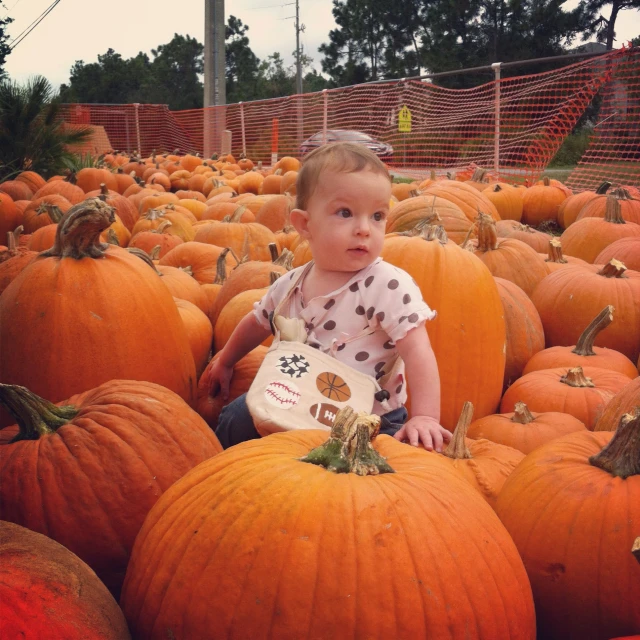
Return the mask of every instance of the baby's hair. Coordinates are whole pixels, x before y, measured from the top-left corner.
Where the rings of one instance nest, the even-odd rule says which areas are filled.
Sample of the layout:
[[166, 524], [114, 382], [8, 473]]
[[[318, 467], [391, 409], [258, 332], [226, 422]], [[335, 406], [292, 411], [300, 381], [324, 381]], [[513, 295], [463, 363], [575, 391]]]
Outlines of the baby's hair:
[[296, 207], [303, 210], [307, 209], [309, 199], [315, 190], [320, 175], [326, 171], [338, 173], [350, 173], [368, 170], [391, 179], [388, 169], [380, 159], [370, 150], [366, 147], [348, 142], [336, 142], [319, 147], [306, 156], [297, 178], [296, 187], [297, 192], [296, 201]]

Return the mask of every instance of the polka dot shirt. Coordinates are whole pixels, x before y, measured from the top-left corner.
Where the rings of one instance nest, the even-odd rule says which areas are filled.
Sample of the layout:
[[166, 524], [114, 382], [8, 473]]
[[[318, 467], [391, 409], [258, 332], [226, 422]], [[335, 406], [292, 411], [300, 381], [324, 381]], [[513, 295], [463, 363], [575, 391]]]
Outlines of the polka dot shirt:
[[[391, 367], [398, 354], [396, 344], [412, 329], [437, 315], [423, 300], [420, 289], [408, 273], [378, 258], [375, 262], [359, 272], [343, 286], [328, 294], [305, 301], [302, 297], [300, 283], [311, 265], [304, 265], [279, 278], [269, 289], [261, 301], [254, 304], [254, 313], [258, 322], [266, 329], [270, 328], [269, 316], [293, 286], [292, 294], [279, 311], [282, 316], [303, 318], [309, 335], [308, 343], [359, 371], [380, 380]], [[383, 386], [391, 395], [388, 401], [391, 410], [402, 406], [407, 398], [404, 365], [401, 361], [394, 374]], [[368, 328], [374, 332], [351, 341], [346, 341]], [[374, 406], [374, 413], [382, 414], [386, 411], [376, 402]], [[301, 280], [294, 282], [302, 272]]]

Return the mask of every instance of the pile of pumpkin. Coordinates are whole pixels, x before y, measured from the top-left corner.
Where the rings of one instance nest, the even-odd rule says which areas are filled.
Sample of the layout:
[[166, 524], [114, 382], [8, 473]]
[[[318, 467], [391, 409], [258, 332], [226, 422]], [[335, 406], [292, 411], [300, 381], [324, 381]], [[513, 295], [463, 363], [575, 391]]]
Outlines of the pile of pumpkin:
[[[606, 639], [640, 632], [640, 196], [629, 186], [575, 194], [548, 178], [526, 189], [494, 181], [485, 173], [394, 185], [383, 258], [411, 273], [438, 317], [427, 328], [440, 366], [443, 425], [456, 432], [444, 455], [411, 448], [376, 432], [376, 423], [344, 414], [330, 432], [312, 431], [275, 435], [222, 451], [213, 432], [223, 401], [208, 395], [208, 366], [237, 324], [275, 279], [311, 259], [308, 247], [288, 224], [300, 162], [285, 157], [269, 171], [230, 156], [206, 161], [196, 156], [156, 155], [143, 159], [110, 153], [104, 166], [46, 180], [30, 171], [0, 185], [0, 232], [8, 241], [0, 250], [0, 447], [0, 521], [0, 612], [5, 637], [126, 638], [145, 638], [266, 637], [527, 638], [547, 638]], [[246, 392], [268, 348], [269, 340], [237, 363], [230, 398]], [[324, 468], [336, 451], [351, 474], [332, 474]], [[565, 229], [559, 238], [534, 228], [547, 220]]]

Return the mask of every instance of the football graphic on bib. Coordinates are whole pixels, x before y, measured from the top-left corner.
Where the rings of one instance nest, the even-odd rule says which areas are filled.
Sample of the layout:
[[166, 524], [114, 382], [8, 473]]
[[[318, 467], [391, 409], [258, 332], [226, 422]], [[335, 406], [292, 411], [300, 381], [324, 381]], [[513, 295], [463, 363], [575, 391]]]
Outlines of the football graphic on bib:
[[325, 403], [318, 403], [320, 404], [315, 404], [310, 407], [310, 414], [321, 424], [327, 427], [331, 427], [339, 410], [338, 408], [331, 404]]
[[339, 402], [346, 402], [351, 396], [351, 391], [347, 383], [338, 375], [330, 372], [323, 372], [316, 377], [316, 386], [321, 394], [331, 400]]

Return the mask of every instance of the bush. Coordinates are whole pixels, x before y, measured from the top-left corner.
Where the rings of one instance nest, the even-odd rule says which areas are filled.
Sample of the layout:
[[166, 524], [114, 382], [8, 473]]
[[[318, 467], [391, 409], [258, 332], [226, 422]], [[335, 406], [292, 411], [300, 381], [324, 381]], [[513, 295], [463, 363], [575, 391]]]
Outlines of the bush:
[[593, 131], [590, 129], [585, 129], [568, 135], [548, 166], [550, 168], [566, 166], [575, 166], [582, 157], [588, 147]]

